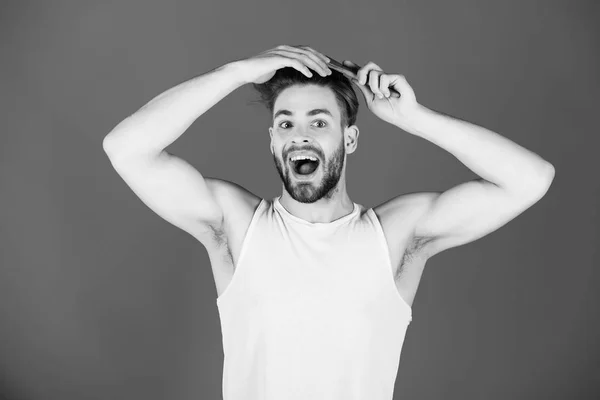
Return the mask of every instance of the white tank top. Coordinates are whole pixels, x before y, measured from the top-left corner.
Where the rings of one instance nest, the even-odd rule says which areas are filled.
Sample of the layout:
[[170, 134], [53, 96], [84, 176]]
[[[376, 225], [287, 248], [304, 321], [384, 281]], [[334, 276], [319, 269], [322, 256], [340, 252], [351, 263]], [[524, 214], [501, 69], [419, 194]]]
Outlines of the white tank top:
[[254, 214], [245, 236], [233, 278], [223, 294], [216, 300], [221, 323], [224, 357], [222, 390], [224, 400], [392, 400], [400, 356], [407, 328], [412, 318], [411, 308], [399, 294], [395, 285], [386, 241], [379, 220], [372, 209], [365, 210], [356, 202], [350, 214], [329, 223], [312, 223], [292, 215], [275, 198], [270, 201], [262, 199]]

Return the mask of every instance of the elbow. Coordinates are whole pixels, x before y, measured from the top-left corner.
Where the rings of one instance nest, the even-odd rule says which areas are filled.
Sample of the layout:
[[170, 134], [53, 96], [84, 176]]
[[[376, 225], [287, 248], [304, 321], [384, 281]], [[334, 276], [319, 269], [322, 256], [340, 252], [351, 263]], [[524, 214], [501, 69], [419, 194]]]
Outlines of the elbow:
[[110, 150], [112, 145], [111, 143], [110, 134], [105, 136], [102, 142], [102, 145], [104, 152], [108, 154], [111, 150]]
[[536, 176], [535, 180], [530, 184], [530, 191], [536, 198], [540, 198], [544, 196], [548, 191], [554, 179], [555, 175], [555, 169], [553, 165], [549, 163], [547, 163]]
[[118, 145], [116, 142], [114, 137], [113, 137], [109, 134], [104, 138], [102, 143], [103, 149], [106, 155], [110, 158], [116, 157], [116, 154], [123, 153], [122, 148], [120, 151]]
[[547, 163], [545, 167], [543, 173], [542, 171], [540, 180], [545, 184], [542, 186], [546, 187], [546, 191], [547, 190], [553, 181], [555, 176], [555, 168], [552, 163]]

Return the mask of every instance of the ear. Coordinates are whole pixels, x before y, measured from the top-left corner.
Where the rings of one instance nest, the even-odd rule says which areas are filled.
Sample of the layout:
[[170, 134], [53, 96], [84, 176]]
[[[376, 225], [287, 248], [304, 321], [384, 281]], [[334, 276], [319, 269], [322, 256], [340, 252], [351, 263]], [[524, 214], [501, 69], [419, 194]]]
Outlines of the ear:
[[356, 149], [358, 144], [359, 130], [355, 124], [346, 128], [344, 132], [345, 149], [347, 154], [353, 153]]
[[269, 127], [270, 142], [270, 150], [273, 155], [274, 155], [273, 150], [272, 141], [273, 143], [273, 131], [272, 127]]

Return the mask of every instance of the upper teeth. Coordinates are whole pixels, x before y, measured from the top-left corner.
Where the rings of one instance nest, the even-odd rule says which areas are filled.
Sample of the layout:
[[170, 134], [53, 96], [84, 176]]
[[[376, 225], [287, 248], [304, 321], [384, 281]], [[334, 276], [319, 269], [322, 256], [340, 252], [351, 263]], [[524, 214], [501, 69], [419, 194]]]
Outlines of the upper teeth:
[[295, 156], [291, 158], [291, 161], [295, 161], [303, 159], [307, 159], [313, 161], [317, 161], [317, 158], [316, 158], [312, 156], [308, 156], [298, 155], [300, 156]]

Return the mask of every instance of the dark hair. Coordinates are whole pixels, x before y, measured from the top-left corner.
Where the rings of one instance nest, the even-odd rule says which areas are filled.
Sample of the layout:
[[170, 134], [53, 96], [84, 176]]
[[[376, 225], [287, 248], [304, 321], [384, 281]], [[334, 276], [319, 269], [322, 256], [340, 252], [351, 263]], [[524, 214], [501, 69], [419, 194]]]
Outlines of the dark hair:
[[334, 93], [338, 105], [341, 112], [341, 128], [355, 124], [357, 116], [359, 105], [358, 99], [349, 79], [339, 72], [332, 70], [332, 74], [324, 77], [312, 70], [313, 76], [309, 78], [301, 72], [292, 67], [285, 67], [276, 71], [275, 75], [268, 81], [261, 84], [252, 83], [253, 88], [259, 93], [260, 97], [256, 102], [264, 104], [272, 115], [275, 101], [281, 92], [285, 89], [293, 85], [304, 85], [313, 84], [324, 87], [330, 88]]

